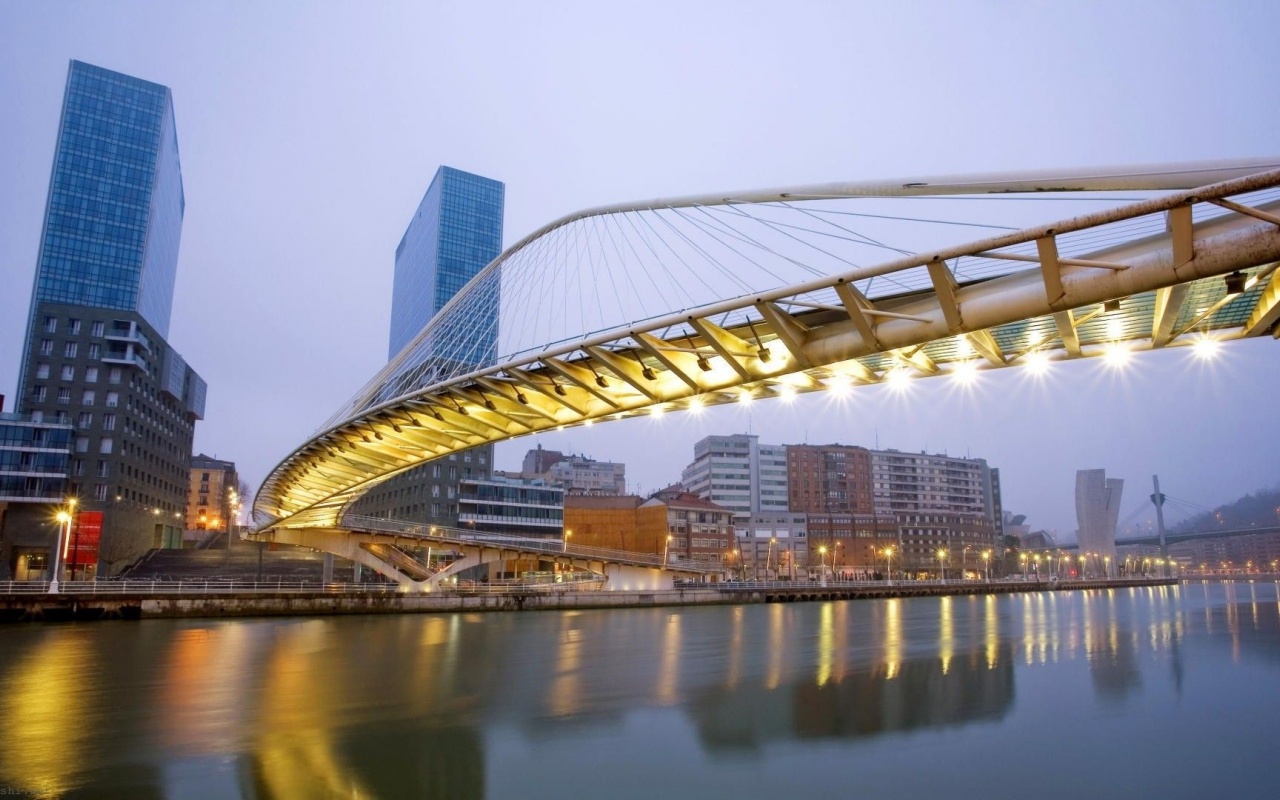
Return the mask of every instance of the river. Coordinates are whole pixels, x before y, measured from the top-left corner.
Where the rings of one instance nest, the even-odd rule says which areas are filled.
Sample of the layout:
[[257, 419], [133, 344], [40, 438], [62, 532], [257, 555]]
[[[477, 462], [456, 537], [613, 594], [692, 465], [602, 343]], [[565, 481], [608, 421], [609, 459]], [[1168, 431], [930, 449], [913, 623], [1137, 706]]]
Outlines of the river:
[[1280, 605], [1276, 584], [1239, 582], [1060, 593], [632, 610], [16, 625], [0, 627], [0, 793], [50, 797], [299, 798], [708, 798], [1280, 797], [1274, 752], [1280, 721]]

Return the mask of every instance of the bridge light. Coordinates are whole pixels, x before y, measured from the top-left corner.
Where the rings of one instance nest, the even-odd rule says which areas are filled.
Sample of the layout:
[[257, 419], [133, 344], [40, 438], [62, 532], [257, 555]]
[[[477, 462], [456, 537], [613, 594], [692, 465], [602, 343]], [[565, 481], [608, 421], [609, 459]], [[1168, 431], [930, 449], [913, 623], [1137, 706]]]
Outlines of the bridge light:
[[1210, 337], [1204, 337], [1197, 340], [1193, 346], [1193, 352], [1196, 357], [1202, 360], [1211, 360], [1218, 355], [1219, 341]]
[[784, 402], [789, 403], [795, 399], [796, 393], [796, 389], [792, 386], [788, 384], [783, 384], [778, 387], [778, 395]]
[[852, 387], [852, 379], [846, 375], [838, 375], [833, 378], [828, 385], [829, 390], [839, 396], [847, 396]]
[[910, 380], [910, 377], [905, 369], [896, 367], [886, 372], [885, 379], [889, 386], [896, 391], [905, 391]]
[[1107, 329], [1107, 337], [1112, 340], [1116, 340], [1121, 339], [1124, 335], [1124, 326], [1122, 321], [1117, 318], [1113, 318], [1108, 322]]
[[971, 357], [974, 353], [973, 346], [966, 336], [957, 336], [955, 342], [955, 353], [958, 358], [966, 358]]
[[1128, 348], [1119, 343], [1113, 343], [1106, 348], [1104, 356], [1106, 363], [1113, 368], [1122, 368], [1127, 365], [1130, 355]]
[[1046, 354], [1037, 350], [1028, 354], [1025, 358], [1025, 363], [1028, 370], [1035, 375], [1042, 375], [1047, 372], [1050, 364], [1050, 360]]
[[664, 413], [665, 409], [660, 405], [656, 405], [651, 408], [649, 413], [651, 417], [656, 418], [661, 418]]
[[587, 419], [583, 421], [584, 426], [589, 427], [594, 425], [595, 421], [594, 419]]
[[738, 393], [737, 398], [739, 403], [744, 404], [750, 404], [754, 399], [751, 391], [744, 389]]
[[702, 397], [694, 397], [689, 400], [688, 409], [689, 411], [695, 414], [699, 414], [703, 409], [704, 403]]
[[973, 382], [977, 375], [977, 365], [972, 361], [964, 361], [955, 365], [951, 374], [957, 382], [964, 384], [968, 384]]

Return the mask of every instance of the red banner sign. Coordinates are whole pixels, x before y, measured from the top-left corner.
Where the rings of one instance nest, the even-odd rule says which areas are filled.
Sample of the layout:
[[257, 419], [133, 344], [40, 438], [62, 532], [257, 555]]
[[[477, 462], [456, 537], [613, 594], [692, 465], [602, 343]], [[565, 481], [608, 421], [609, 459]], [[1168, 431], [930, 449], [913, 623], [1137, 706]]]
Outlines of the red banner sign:
[[103, 522], [103, 512], [82, 511], [75, 514], [68, 539], [64, 544], [65, 549], [65, 562], [67, 566], [83, 566], [92, 565], [97, 562]]

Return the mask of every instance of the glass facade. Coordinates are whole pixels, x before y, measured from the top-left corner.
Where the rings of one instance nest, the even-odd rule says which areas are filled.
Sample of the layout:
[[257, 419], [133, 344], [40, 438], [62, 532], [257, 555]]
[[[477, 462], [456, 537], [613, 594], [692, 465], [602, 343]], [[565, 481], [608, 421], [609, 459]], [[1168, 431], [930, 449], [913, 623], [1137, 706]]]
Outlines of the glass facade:
[[50, 184], [45, 221], [31, 304], [32, 315], [40, 303], [97, 307], [139, 312], [162, 337], [168, 332], [184, 208], [184, 200], [172, 99], [167, 87], [73, 60], [70, 66]]
[[65, 494], [73, 435], [71, 426], [43, 423], [30, 417], [0, 413], [0, 502], [60, 502]]
[[70, 70], [54, 164], [33, 304], [45, 302], [139, 311], [160, 334], [167, 337], [184, 204], [172, 102], [168, 88], [73, 60]]
[[[400, 352], [463, 286], [501, 253], [505, 186], [500, 182], [442, 165], [436, 173], [396, 251], [388, 360]], [[491, 356], [497, 343], [498, 283], [494, 281], [492, 302], [486, 303], [482, 319], [468, 320], [465, 331], [454, 331], [445, 337], [456, 342], [456, 336], [466, 337], [471, 346], [458, 358], [476, 364]]]

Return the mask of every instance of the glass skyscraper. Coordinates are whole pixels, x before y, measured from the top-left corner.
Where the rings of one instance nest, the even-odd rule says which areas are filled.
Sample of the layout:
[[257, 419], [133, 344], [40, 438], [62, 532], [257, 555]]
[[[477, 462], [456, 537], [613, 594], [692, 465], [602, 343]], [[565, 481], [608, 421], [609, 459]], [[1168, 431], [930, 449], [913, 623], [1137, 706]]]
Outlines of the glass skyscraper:
[[[167, 343], [184, 209], [183, 186], [172, 97], [168, 87], [73, 60], [69, 69], [36, 268], [17, 401], [18, 411], [35, 420], [75, 426], [67, 486], [80, 508], [102, 520], [101, 559], [108, 569], [126, 564], [150, 547], [180, 544], [194, 423], [203, 416], [206, 384]], [[17, 562], [18, 550], [49, 547], [48, 532], [34, 520], [26, 529], [18, 519], [16, 531], [6, 524], [0, 570]]]
[[[441, 165], [426, 192], [396, 251], [388, 359], [392, 358], [407, 345], [463, 286], [501, 253], [503, 231], [504, 183]], [[476, 342], [476, 358], [470, 360], [478, 362], [496, 346], [497, 302], [496, 297], [485, 315], [462, 334]]]
[[[504, 183], [442, 165], [435, 175], [396, 250], [388, 359], [395, 358], [469, 281], [501, 254], [505, 187]], [[356, 513], [403, 519], [422, 520], [430, 524], [457, 526], [462, 482], [487, 480], [492, 473], [493, 446], [485, 445], [410, 469], [371, 489], [352, 508]], [[403, 373], [395, 391], [409, 391], [432, 381], [433, 370], [446, 370], [451, 363], [480, 364], [494, 357], [498, 338], [499, 280], [492, 280], [476, 290], [492, 295], [472, 305], [479, 310], [436, 328], [427, 349], [437, 355]]]

